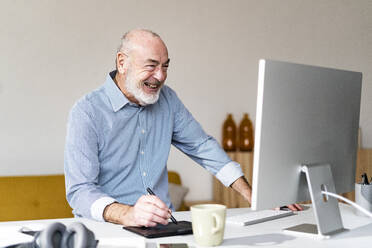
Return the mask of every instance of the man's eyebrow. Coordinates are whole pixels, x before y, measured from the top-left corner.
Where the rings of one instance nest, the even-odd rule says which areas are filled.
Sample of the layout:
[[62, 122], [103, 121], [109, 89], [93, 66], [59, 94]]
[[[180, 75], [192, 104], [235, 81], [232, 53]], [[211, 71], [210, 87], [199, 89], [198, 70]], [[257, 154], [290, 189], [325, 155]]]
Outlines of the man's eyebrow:
[[[147, 59], [146, 62], [149, 63], [159, 64], [160, 62], [158, 60], [152, 59]], [[169, 64], [170, 60], [169, 57], [168, 60], [163, 64]]]

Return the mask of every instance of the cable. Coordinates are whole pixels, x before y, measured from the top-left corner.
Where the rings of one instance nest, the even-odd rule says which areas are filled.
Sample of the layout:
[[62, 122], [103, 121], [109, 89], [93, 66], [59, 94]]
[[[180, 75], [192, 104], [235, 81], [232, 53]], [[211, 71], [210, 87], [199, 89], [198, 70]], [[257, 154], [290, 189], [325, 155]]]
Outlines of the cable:
[[342, 200], [351, 205], [368, 216], [371, 218], [372, 218], [372, 213], [363, 208], [357, 204], [344, 197], [334, 193], [323, 191], [321, 191], [322, 194], [331, 196], [338, 199]]

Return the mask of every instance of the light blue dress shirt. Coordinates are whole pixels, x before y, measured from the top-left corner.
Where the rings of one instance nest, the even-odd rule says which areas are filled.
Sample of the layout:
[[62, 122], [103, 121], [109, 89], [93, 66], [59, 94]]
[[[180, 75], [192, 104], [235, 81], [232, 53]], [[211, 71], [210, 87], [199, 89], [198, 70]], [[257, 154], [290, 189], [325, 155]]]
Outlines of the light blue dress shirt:
[[69, 115], [65, 151], [65, 163], [66, 195], [75, 215], [101, 220], [104, 208], [109, 204], [115, 201], [129, 205], [134, 205], [140, 196], [147, 194], [146, 188], [150, 187], [160, 199], [172, 209], [168, 191], [167, 162], [171, 144], [183, 152], [218, 178], [224, 185], [228, 186], [243, 174], [239, 165], [230, 159], [215, 139], [205, 133], [200, 125], [185, 107], [172, 89], [164, 85], [160, 93], [159, 100], [154, 104], [143, 107], [130, 102], [120, 90], [113, 81], [116, 71], [112, 71], [108, 76], [104, 85], [80, 99], [73, 107]]

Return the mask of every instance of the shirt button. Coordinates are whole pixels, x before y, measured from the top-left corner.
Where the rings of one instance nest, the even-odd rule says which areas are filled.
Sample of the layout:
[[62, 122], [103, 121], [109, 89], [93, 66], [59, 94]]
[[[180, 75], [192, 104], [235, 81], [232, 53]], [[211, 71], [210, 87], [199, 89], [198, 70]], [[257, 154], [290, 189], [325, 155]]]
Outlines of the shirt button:
[[144, 153], [144, 151], [141, 151], [142, 156]]
[[143, 135], [145, 132], [145, 130], [143, 129], [141, 131]]
[[143, 172], [143, 176], [146, 176], [146, 172]]

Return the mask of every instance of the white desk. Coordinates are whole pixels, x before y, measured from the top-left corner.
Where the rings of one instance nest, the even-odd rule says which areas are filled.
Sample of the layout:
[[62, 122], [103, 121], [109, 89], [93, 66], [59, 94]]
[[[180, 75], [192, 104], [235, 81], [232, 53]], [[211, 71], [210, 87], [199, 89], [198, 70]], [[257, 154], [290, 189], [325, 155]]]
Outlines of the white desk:
[[[250, 226], [240, 227], [226, 224], [224, 240], [220, 247], [232, 248], [247, 247], [299, 247], [303, 248], [308, 247], [353, 247], [357, 248], [368, 247], [372, 247], [372, 219], [365, 217], [360, 217], [354, 214], [354, 210], [349, 205], [340, 204], [343, 222], [345, 227], [352, 230], [333, 237], [327, 240], [319, 240], [303, 237], [296, 237], [283, 233], [281, 229], [298, 224], [305, 223], [314, 223], [313, 213], [311, 208], [298, 213], [297, 215]], [[72, 219], [62, 219], [14, 222], [0, 222], [0, 230], [6, 227], [27, 225], [34, 224], [45, 224], [57, 221], [62, 222], [67, 225], [73, 222], [79, 221], [82, 222], [95, 233], [97, 239], [104, 241], [108, 239], [117, 239], [116, 246], [106, 246], [100, 245], [97, 247], [133, 247], [120, 244], [120, 238], [133, 237], [138, 238], [139, 236], [123, 230], [121, 226], [108, 223], [97, 222], [87, 219]], [[188, 243], [189, 247], [198, 247], [192, 235], [179, 236], [153, 239], [143, 239], [146, 243], [146, 247], [153, 248], [158, 243], [167, 243], [171, 242], [178, 243]], [[177, 220], [186, 220], [190, 221], [190, 212], [175, 212], [174, 215]], [[250, 210], [242, 207], [241, 209], [228, 209], [227, 214], [234, 215], [244, 211]]]

